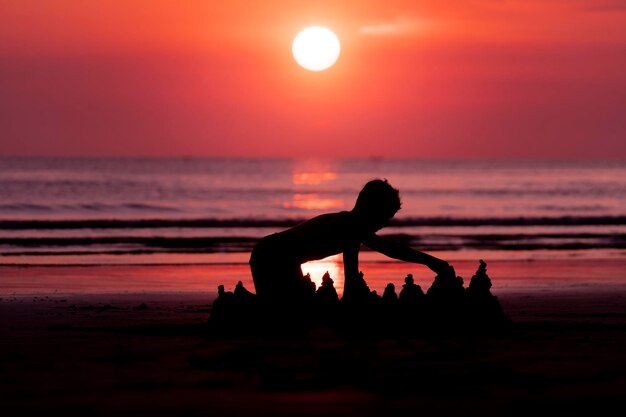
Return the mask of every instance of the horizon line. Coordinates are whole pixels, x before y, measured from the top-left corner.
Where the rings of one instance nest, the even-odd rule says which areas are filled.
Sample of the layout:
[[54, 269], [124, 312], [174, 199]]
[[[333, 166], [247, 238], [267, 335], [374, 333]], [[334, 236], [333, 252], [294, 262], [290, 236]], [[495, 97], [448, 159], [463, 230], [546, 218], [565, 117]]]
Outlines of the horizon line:
[[377, 160], [400, 161], [441, 162], [585, 162], [589, 163], [598, 162], [626, 162], [626, 156], [584, 157], [520, 156], [516, 157], [506, 156], [431, 157], [409, 156], [356, 156], [352, 157], [344, 156], [245, 156], [209, 155], [96, 155], [92, 154], [72, 155], [34, 155], [15, 154], [11, 155], [0, 155], [0, 159], [96, 159], [159, 160], [163, 159], [182, 160], [248, 160], [323, 161]]

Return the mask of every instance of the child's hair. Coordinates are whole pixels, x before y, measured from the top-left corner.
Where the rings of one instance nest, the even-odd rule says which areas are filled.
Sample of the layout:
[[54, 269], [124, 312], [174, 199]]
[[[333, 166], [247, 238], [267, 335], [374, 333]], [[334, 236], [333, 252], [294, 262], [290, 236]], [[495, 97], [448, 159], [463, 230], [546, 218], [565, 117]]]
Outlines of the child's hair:
[[378, 216], [379, 215], [388, 219], [392, 218], [401, 207], [401, 202], [398, 189], [393, 188], [386, 179], [374, 179], [365, 184], [359, 194], [354, 207], [357, 211], [368, 212]]

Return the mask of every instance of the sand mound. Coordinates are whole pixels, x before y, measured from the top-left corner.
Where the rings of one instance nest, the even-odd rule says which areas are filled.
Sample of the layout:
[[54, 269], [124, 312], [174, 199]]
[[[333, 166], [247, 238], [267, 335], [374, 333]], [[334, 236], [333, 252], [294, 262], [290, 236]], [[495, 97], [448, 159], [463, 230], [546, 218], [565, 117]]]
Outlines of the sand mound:
[[307, 274], [303, 287], [307, 288], [305, 296], [295, 300], [284, 300], [284, 303], [265, 304], [239, 282], [233, 292], [226, 292], [223, 285], [218, 286], [218, 297], [213, 304], [209, 322], [212, 330], [218, 333], [235, 335], [264, 334], [271, 332], [305, 332], [315, 326], [330, 327], [343, 332], [352, 332], [364, 335], [413, 335], [439, 333], [470, 333], [506, 330], [511, 321], [504, 312], [496, 296], [491, 293], [491, 281], [487, 274], [485, 261], [480, 260], [479, 266], [466, 289], [462, 276], [457, 276], [452, 267], [446, 274], [437, 275], [426, 293], [415, 283], [412, 274], [407, 274], [398, 296], [393, 282], [387, 285], [382, 296], [370, 290], [361, 272], [357, 285], [349, 297], [339, 298], [332, 279], [328, 273], [324, 275], [322, 283], [318, 289]]

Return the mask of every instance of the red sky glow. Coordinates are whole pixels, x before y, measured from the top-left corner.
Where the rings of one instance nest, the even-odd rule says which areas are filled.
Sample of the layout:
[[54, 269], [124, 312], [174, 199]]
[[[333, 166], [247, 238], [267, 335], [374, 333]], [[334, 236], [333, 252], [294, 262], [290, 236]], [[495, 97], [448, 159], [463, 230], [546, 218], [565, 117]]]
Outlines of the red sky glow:
[[[0, 155], [32, 155], [298, 157], [529, 158], [600, 159], [626, 157], [626, 1], [622, 0], [411, 0], [222, 1], [84, 0], [0, 0]], [[336, 65], [318, 74], [304, 70], [291, 57], [291, 41], [302, 28], [317, 24], [331, 28], [342, 41], [342, 53]]]

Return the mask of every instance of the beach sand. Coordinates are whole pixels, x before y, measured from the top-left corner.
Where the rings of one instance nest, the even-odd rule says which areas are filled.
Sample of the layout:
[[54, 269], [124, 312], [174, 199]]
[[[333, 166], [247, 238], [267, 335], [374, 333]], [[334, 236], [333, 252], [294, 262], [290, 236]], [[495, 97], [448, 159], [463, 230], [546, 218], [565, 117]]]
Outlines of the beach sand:
[[446, 416], [493, 416], [580, 412], [602, 415], [620, 414], [626, 404], [626, 291], [620, 286], [581, 291], [509, 291], [497, 296], [514, 325], [504, 334], [468, 336], [446, 335], [400, 338], [347, 337], [327, 328], [314, 328], [302, 337], [219, 337], [211, 333], [207, 323], [213, 294], [206, 292], [165, 293], [79, 294], [64, 296], [3, 296], [0, 302], [0, 409], [4, 415], [119, 416], [153, 415], [207, 416], [242, 415], [267, 416], [425, 415]]

